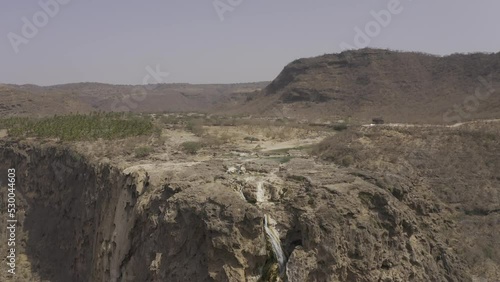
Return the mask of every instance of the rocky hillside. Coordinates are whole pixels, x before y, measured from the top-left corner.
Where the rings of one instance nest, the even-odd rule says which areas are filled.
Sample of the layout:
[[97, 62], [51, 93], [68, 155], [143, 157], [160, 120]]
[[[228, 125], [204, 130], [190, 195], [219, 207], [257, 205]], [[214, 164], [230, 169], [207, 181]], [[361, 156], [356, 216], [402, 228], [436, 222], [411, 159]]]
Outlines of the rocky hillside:
[[300, 59], [290, 63], [268, 87], [258, 95], [250, 95], [246, 104], [238, 110], [269, 115], [305, 118], [318, 118], [329, 119], [336, 117], [343, 119], [351, 117], [367, 121], [375, 117], [384, 117], [387, 121], [396, 122], [429, 123], [451, 123], [480, 118], [499, 118], [500, 96], [500, 54], [456, 54], [442, 57], [419, 53], [402, 52], [374, 49], [363, 49], [356, 51], [348, 51], [338, 54], [330, 54], [312, 58]]
[[500, 124], [498, 120], [487, 122], [473, 122], [454, 127], [426, 126], [422, 127], [380, 126], [362, 128], [358, 130], [350, 130], [326, 139], [314, 150], [322, 159], [360, 172], [367, 180], [388, 191], [400, 201], [407, 204], [423, 218], [428, 218], [433, 221], [446, 218], [442, 224], [452, 228], [439, 230], [440, 236], [444, 236], [449, 244], [465, 261], [475, 275], [483, 278], [477, 281], [498, 281], [500, 277], [500, 247], [497, 243], [500, 239], [500, 154]]
[[256, 83], [196, 85], [188, 84], [158, 84], [146, 85], [115, 85], [96, 83], [77, 83], [43, 87], [34, 85], [12, 85], [0, 84], [0, 115], [5, 116], [21, 115], [30, 116], [43, 116], [56, 114], [85, 113], [93, 111], [138, 112], [191, 112], [195, 111], [205, 112], [223, 105], [229, 106], [242, 99], [243, 94], [260, 90], [267, 86], [268, 82], [258, 82]]

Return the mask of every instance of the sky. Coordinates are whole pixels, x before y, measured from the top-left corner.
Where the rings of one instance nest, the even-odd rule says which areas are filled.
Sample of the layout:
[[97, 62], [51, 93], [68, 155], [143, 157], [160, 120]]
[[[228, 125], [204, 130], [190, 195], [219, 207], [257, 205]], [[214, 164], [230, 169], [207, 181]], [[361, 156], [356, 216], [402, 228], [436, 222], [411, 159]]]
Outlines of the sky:
[[423, 0], [311, 0], [169, 0], [50, 0], [12, 1], [2, 0], [0, 4], [0, 83], [49, 85], [80, 82], [97, 82], [117, 84], [142, 84], [152, 69], [162, 74], [146, 83], [235, 83], [273, 80], [286, 64], [296, 59], [340, 52], [345, 49], [371, 47], [424, 52], [441, 55], [474, 52], [500, 52], [500, 46], [500, 0], [443, 0], [439, 1]]

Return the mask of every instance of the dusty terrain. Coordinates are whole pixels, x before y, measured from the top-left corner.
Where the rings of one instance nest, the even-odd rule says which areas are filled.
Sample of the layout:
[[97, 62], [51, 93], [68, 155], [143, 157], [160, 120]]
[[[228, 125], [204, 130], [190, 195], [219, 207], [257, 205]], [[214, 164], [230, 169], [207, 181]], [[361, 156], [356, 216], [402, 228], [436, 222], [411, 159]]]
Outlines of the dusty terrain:
[[[215, 85], [161, 84], [151, 89], [145, 99], [129, 103], [135, 87], [88, 83], [43, 87], [31, 85], [0, 85], [0, 203], [7, 203], [6, 170], [16, 168], [17, 239], [17, 276], [8, 276], [4, 256], [0, 281], [367, 281], [450, 281], [500, 282], [500, 146], [499, 53], [440, 56], [366, 49], [291, 62], [272, 83]], [[98, 112], [116, 110], [116, 100], [135, 114]], [[385, 118], [386, 125], [371, 125], [373, 117]], [[7, 244], [0, 244], [0, 253], [7, 253]], [[8, 236], [2, 224], [1, 242]], [[6, 209], [1, 208], [0, 217], [6, 218]]]
[[[497, 247], [500, 200], [498, 190], [500, 165], [498, 155], [500, 122], [478, 122], [452, 127], [354, 126], [341, 132], [326, 128], [311, 128], [291, 124], [251, 122], [236, 125], [200, 125], [201, 129], [181, 124], [164, 124], [160, 135], [113, 140], [66, 142], [44, 141], [29, 138], [20, 142], [5, 137], [1, 146], [2, 171], [12, 166], [25, 173], [19, 177], [18, 200], [24, 211], [19, 216], [21, 245], [18, 281], [267, 281], [497, 281], [500, 276], [500, 251]], [[200, 142], [211, 139], [209, 143], [193, 153], [182, 148], [186, 142]], [[141, 158], [132, 152], [138, 146], [151, 146], [154, 150]], [[278, 244], [282, 254], [272, 247]], [[275, 242], [269, 234], [277, 234]]]

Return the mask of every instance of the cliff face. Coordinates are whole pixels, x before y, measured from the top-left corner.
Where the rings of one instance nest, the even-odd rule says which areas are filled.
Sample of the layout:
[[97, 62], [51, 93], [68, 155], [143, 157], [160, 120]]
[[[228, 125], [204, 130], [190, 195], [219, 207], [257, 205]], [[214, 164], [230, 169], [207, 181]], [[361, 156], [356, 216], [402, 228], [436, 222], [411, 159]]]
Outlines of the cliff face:
[[52, 147], [40, 148], [11, 144], [5, 144], [0, 151], [3, 160], [2, 169], [15, 168], [18, 173], [16, 194], [20, 211], [25, 214], [19, 218], [24, 237], [18, 241], [31, 265], [31, 270], [44, 280], [55, 281], [88, 281], [92, 278], [101, 278], [121, 275], [120, 265], [127, 255], [130, 248], [128, 232], [137, 217], [132, 211], [136, 198], [135, 185], [131, 176], [124, 175], [109, 166], [92, 166], [77, 154], [67, 150]]
[[442, 57], [425, 54], [374, 49], [364, 49], [355, 51], [348, 51], [338, 54], [329, 54], [317, 57], [300, 59], [288, 64], [275, 80], [257, 96], [252, 95], [247, 103], [239, 110], [267, 115], [283, 115], [297, 118], [330, 118], [335, 117], [344, 118], [349, 116], [369, 121], [372, 117], [382, 116], [391, 122], [450, 123], [480, 118], [498, 118], [500, 78], [500, 54], [456, 54]]
[[[260, 281], [471, 281], [469, 269], [444, 235], [456, 231], [450, 212], [440, 200], [419, 189], [419, 183], [412, 179], [376, 174], [371, 175], [352, 169], [343, 169], [334, 165], [317, 163], [311, 159], [296, 159], [279, 167], [273, 162], [253, 160], [242, 165], [236, 160], [212, 160], [174, 169], [160, 177], [146, 166], [136, 166], [123, 169], [90, 161], [70, 150], [54, 146], [35, 146], [4, 143], [0, 146], [1, 170], [14, 166], [18, 172], [17, 196], [21, 211], [19, 217], [21, 254], [26, 257], [23, 267], [25, 277], [53, 281]], [[271, 243], [280, 244], [285, 258], [281, 269]], [[269, 229], [280, 239], [274, 242], [265, 232]]]
[[476, 281], [497, 281], [500, 277], [500, 247], [497, 243], [500, 239], [500, 159], [498, 153], [500, 149], [500, 124], [497, 120], [487, 122], [472, 122], [453, 127], [431, 126], [384, 126], [366, 127], [358, 131], [348, 131], [331, 137], [323, 141], [316, 150], [322, 158], [357, 169], [382, 188], [390, 190], [396, 198], [410, 207], [424, 218], [435, 220], [446, 220], [440, 224], [451, 228], [438, 229], [437, 233], [444, 238], [466, 263], [474, 275], [483, 278]]
[[259, 266], [266, 261], [266, 243], [262, 229], [262, 220], [256, 208], [249, 204], [241, 203], [241, 206], [231, 206], [239, 196], [226, 188], [215, 185], [197, 186], [196, 191], [188, 189], [178, 193], [167, 186], [157, 187], [149, 194], [148, 174], [143, 171], [124, 173], [108, 165], [93, 165], [74, 152], [59, 148], [38, 148], [13, 144], [5, 144], [0, 151], [0, 155], [5, 161], [0, 169], [15, 167], [19, 174], [17, 195], [19, 208], [23, 213], [18, 215], [22, 232], [18, 251], [27, 256], [27, 268], [20, 270], [28, 276], [50, 281], [182, 281], [188, 279], [195, 281], [217, 280], [222, 281], [241, 281], [247, 276], [259, 276]]

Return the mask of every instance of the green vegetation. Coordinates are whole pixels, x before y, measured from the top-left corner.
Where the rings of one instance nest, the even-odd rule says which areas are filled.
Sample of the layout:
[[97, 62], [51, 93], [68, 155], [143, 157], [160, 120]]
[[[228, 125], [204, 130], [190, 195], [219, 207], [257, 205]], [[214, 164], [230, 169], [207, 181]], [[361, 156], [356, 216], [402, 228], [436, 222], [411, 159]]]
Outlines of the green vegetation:
[[283, 157], [278, 160], [280, 164], [281, 162], [282, 164], [290, 162], [292, 159], [292, 157], [290, 156], [285, 156]]
[[345, 123], [340, 123], [333, 125], [333, 129], [336, 131], [343, 131], [348, 129], [348, 125]]
[[352, 165], [355, 161], [354, 157], [351, 155], [347, 155], [342, 158], [341, 163], [343, 166], [348, 167]]
[[138, 158], [142, 158], [147, 156], [151, 154], [154, 150], [154, 149], [148, 146], [142, 146], [144, 147], [139, 147], [134, 150], [135, 156]]
[[275, 161], [281, 164], [284, 164], [289, 162], [294, 158], [291, 156], [284, 156], [282, 157], [269, 157], [268, 159]]
[[205, 132], [203, 126], [201, 121], [194, 120], [196, 121], [190, 120], [186, 125], [186, 129], [191, 132], [195, 135], [199, 137], [203, 136]]
[[245, 141], [256, 142], [257, 142], [261, 140], [255, 137], [247, 136], [249, 137], [245, 137], [244, 139]]
[[200, 142], [195, 142], [191, 141], [189, 142], [185, 142], [181, 144], [182, 150], [187, 153], [190, 154], [196, 154], [200, 149], [204, 147], [204, 144]]
[[64, 116], [58, 116], [43, 118], [36, 118], [16, 117], [0, 119], [0, 129], [7, 129], [10, 136], [17, 137], [57, 138], [68, 141], [89, 140], [95, 140], [99, 138], [110, 140], [135, 136], [150, 135], [157, 131], [152, 121], [149, 117], [119, 113], [96, 113], [88, 115], [79, 114]]
[[180, 117], [176, 115], [162, 115], [159, 119], [161, 123], [162, 123], [166, 125], [177, 125], [182, 123], [182, 117]]
[[288, 148], [284, 148], [272, 150], [266, 151], [270, 154], [287, 154], [292, 150], [310, 150], [314, 147], [311, 145], [303, 145], [305, 146], [300, 146]]
[[262, 268], [262, 277], [257, 281], [268, 281], [272, 282], [281, 281], [288, 281], [286, 280], [286, 275], [285, 273], [285, 277], [280, 277], [280, 272], [279, 265], [277, 261], [276, 257], [272, 249], [271, 243], [267, 239], [266, 242], [267, 257], [266, 261]]

